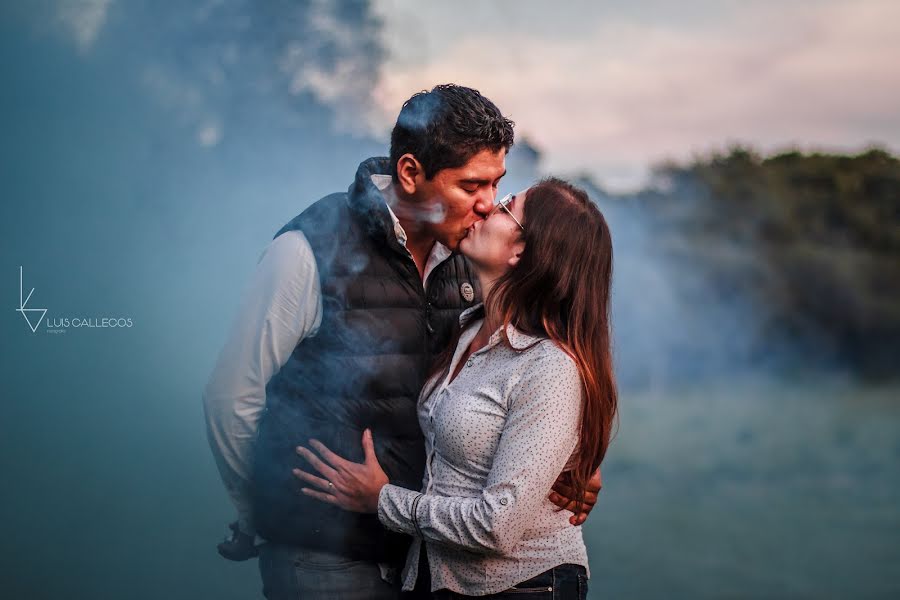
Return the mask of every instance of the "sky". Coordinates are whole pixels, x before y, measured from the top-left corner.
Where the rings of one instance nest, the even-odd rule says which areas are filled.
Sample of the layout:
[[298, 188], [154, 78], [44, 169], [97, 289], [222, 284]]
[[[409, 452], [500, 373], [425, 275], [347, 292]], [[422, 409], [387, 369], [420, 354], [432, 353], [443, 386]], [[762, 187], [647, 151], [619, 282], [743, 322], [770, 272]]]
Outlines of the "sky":
[[900, 3], [893, 0], [759, 0], [752, 2], [717, 0], [549, 3], [538, 0], [483, 2], [425, 3], [408, 0], [376, 0], [376, 10], [384, 22], [383, 37], [388, 53], [374, 96], [386, 124], [410, 92], [450, 80], [480, 89], [517, 123], [517, 133], [531, 139], [545, 154], [544, 168], [555, 173], [591, 172], [608, 188], [632, 188], [644, 182], [650, 165], [668, 159], [683, 160], [737, 143], [747, 143], [767, 152], [793, 147], [854, 152], [872, 144], [900, 149]]
[[[896, 152], [900, 145], [900, 26], [900, 3], [893, 0], [686, 0], [678, 3], [663, 0], [546, 2], [539, 0], [461, 1], [445, 3], [404, 0], [372, 0], [371, 9], [382, 25], [380, 34], [384, 55], [372, 88], [372, 74], [360, 72], [360, 61], [339, 61], [326, 68], [309, 66], [316, 46], [290, 49], [281, 60], [281, 68], [290, 72], [292, 93], [310, 92], [337, 110], [336, 129], [385, 139], [402, 102], [414, 92], [450, 81], [480, 89], [517, 123], [517, 132], [542, 150], [544, 170], [557, 174], [590, 173], [606, 188], [622, 192], [645, 184], [651, 167], [665, 160], [683, 160], [743, 142], [766, 152], [792, 149], [856, 152], [875, 144]], [[55, 3], [57, 24], [66, 30], [78, 52], [86, 56], [118, 10], [129, 3], [110, 0]], [[355, 39], [330, 2], [311, 0], [311, 24], [351, 50]], [[198, 126], [197, 140], [204, 145], [216, 145], [224, 133], [215, 117]], [[222, 0], [207, 0], [196, 3], [199, 18], [222, 10]], [[343, 4], [340, 11], [366, 8], [367, 3]], [[152, 83], [158, 75], [152, 72], [144, 76]]]

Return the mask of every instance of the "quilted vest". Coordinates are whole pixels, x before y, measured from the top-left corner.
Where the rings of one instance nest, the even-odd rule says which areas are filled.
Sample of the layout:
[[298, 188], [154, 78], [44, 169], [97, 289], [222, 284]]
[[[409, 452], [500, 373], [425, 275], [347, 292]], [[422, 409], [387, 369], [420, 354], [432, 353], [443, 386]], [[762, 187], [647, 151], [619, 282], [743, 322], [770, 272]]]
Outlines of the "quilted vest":
[[320, 279], [323, 309], [322, 322], [317, 334], [300, 341], [283, 367], [271, 378], [266, 389], [266, 409], [260, 424], [254, 459], [254, 517], [258, 532], [269, 541], [336, 553], [350, 558], [389, 562], [403, 561], [409, 538], [385, 530], [374, 514], [350, 513], [300, 494], [301, 483], [292, 474], [292, 468], [312, 469], [294, 450], [314, 437], [346, 459], [362, 463], [361, 436], [366, 427], [372, 430], [378, 460], [393, 484], [419, 490], [424, 470], [424, 442], [416, 414], [417, 399], [433, 357], [445, 348], [458, 326], [459, 313], [482, 299], [475, 272], [461, 255], [453, 254], [430, 273], [426, 292], [409, 252], [398, 242], [385, 201], [371, 179], [372, 173], [389, 173], [387, 158], [375, 158], [362, 162], [349, 192], [325, 196], [283, 227], [276, 236], [292, 230], [302, 231], [312, 247]]

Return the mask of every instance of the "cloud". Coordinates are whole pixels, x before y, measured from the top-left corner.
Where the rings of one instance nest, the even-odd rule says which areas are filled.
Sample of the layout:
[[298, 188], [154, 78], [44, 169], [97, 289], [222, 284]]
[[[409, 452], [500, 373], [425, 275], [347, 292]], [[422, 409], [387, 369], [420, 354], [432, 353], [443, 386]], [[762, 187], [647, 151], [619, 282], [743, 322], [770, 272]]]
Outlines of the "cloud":
[[377, 77], [377, 65], [381, 58], [380, 48], [373, 44], [372, 36], [379, 22], [365, 18], [350, 18], [341, 10], [323, 0], [315, 0], [310, 3], [306, 16], [307, 28], [316, 34], [299, 37], [287, 43], [279, 58], [278, 64], [280, 71], [289, 79], [289, 90], [292, 95], [310, 93], [320, 102], [332, 108], [335, 114], [335, 125], [339, 131], [361, 130], [370, 131], [373, 117], [367, 113], [371, 107], [370, 97]]
[[[692, 152], [744, 140], [768, 150], [791, 145], [854, 149], [871, 142], [900, 146], [900, 72], [895, 65], [900, 46], [895, 24], [900, 21], [900, 4], [886, 0], [843, 1], [818, 4], [813, 11], [808, 3], [746, 3], [692, 25], [598, 16], [587, 11], [576, 33], [554, 27], [525, 35], [499, 20], [490, 38], [481, 31], [461, 35], [437, 55], [428, 54], [423, 63], [389, 57], [375, 95], [388, 121], [410, 93], [448, 80], [476, 87], [493, 99], [546, 153], [548, 168], [559, 172], [587, 169], [631, 185], [648, 164], [669, 157], [684, 158]], [[446, 29], [466, 31], [465, 21], [474, 15], [460, 13], [460, 23], [444, 23]], [[395, 40], [392, 52], [399, 52], [403, 42]]]
[[222, 140], [224, 133], [221, 121], [212, 105], [203, 85], [174, 69], [152, 63], [143, 68], [140, 79], [144, 88], [154, 99], [171, 112], [178, 122], [196, 130], [194, 135], [196, 143], [202, 147], [209, 148], [218, 145]]
[[75, 44], [83, 56], [91, 50], [105, 27], [109, 28], [107, 52], [120, 52], [122, 43], [129, 45], [124, 60], [138, 60], [133, 69], [151, 96], [170, 109], [202, 147], [216, 146], [236, 133], [235, 123], [246, 123], [265, 107], [294, 124], [305, 122], [312, 110], [323, 109], [328, 115], [326, 125], [338, 132], [366, 133], [372, 130], [372, 95], [383, 53], [378, 40], [381, 23], [372, 13], [368, 0], [338, 3], [321, 0], [258, 2], [251, 0], [211, 0], [183, 3], [160, 3], [149, 0], [137, 0], [117, 6], [115, 29], [106, 20], [113, 0], [34, 0], [35, 6], [21, 10], [40, 30], [47, 22]]
[[215, 123], [208, 123], [200, 128], [200, 129], [197, 133], [197, 142], [203, 147], [212, 147], [218, 144], [222, 136], [221, 126]]
[[88, 51], [92, 47], [107, 19], [107, 12], [113, 0], [59, 0], [57, 17], [59, 21], [72, 36], [79, 50], [83, 53]]

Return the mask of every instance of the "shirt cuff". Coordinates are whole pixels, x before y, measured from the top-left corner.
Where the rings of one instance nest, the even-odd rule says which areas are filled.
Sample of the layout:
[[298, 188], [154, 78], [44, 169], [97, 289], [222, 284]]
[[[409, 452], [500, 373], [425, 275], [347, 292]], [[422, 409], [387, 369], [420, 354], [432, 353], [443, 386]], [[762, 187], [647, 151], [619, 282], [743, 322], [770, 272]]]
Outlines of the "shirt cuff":
[[409, 535], [422, 537], [417, 528], [415, 511], [422, 495], [424, 494], [391, 484], [385, 484], [379, 494], [377, 514], [380, 522], [388, 529]]
[[239, 513], [238, 518], [238, 527], [241, 532], [252, 537], [256, 535], [255, 527], [252, 516], [252, 513]]

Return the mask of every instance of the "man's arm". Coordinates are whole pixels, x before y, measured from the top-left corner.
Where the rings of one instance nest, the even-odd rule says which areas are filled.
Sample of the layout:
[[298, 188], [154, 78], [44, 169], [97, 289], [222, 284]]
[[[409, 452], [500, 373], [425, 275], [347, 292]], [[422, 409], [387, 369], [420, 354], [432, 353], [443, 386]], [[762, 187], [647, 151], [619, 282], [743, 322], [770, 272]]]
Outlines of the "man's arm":
[[252, 540], [255, 534], [250, 501], [251, 462], [258, 424], [265, 406], [265, 387], [270, 378], [283, 366], [300, 340], [314, 335], [321, 322], [322, 308], [319, 278], [313, 253], [304, 235], [297, 230], [279, 235], [264, 251], [244, 293], [236, 316], [204, 392], [203, 399], [209, 443], [223, 482], [237, 510], [239, 532]]
[[596, 504], [602, 485], [602, 474], [599, 466], [585, 486], [584, 502], [581, 511], [577, 513], [574, 512], [577, 507], [574, 500], [575, 492], [571, 486], [567, 472], [563, 472], [557, 479], [549, 496], [550, 501], [560, 508], [574, 513], [569, 520], [572, 525], [581, 525], [586, 521], [591, 511]]

